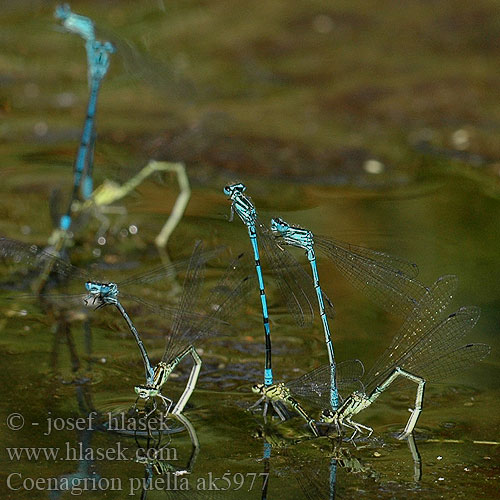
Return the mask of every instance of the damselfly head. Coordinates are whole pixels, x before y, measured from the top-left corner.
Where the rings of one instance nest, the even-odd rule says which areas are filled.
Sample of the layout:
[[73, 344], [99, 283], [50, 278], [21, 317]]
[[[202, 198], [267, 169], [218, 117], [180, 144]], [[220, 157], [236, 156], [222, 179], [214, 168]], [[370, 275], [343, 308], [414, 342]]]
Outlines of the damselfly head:
[[55, 12], [54, 14], [56, 18], [61, 20], [63, 21], [67, 19], [72, 13], [69, 4], [68, 5], [67, 3], [56, 6]]
[[276, 217], [271, 219], [271, 230], [280, 234], [282, 234], [287, 231], [290, 227], [290, 225], [282, 219], [278, 217]]
[[246, 186], [244, 184], [240, 183], [234, 183], [236, 184], [231, 184], [224, 187], [223, 191], [225, 195], [229, 196], [232, 199], [241, 194], [246, 190]]
[[350, 399], [356, 402], [360, 402], [365, 400], [367, 399], [365, 395], [362, 393], [358, 391], [354, 391], [350, 396]]
[[84, 285], [89, 293], [89, 299], [92, 297], [99, 298], [105, 301], [108, 299], [116, 299], [119, 292], [117, 285], [114, 283], [102, 283], [89, 281]]
[[259, 394], [263, 393], [265, 386], [264, 384], [254, 384], [252, 387], [252, 392]]
[[140, 464], [147, 465], [151, 462], [150, 461], [147, 456], [137, 456], [135, 460], [135, 462]]
[[334, 418], [335, 413], [330, 409], [323, 409], [320, 416], [320, 422], [325, 423], [332, 423]]
[[146, 386], [136, 386], [134, 389], [136, 393], [140, 398], [144, 399], [148, 399], [151, 397], [157, 396], [159, 392], [158, 389], [156, 389]]

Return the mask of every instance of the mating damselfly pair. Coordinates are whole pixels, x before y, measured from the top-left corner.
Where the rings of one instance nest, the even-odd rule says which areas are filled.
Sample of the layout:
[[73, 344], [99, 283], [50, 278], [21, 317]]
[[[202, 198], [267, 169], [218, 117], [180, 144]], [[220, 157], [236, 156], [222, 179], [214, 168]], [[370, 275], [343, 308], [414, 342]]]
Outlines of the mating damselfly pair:
[[[354, 416], [371, 405], [385, 391], [391, 387], [400, 389], [412, 381], [416, 386], [415, 406], [410, 409], [411, 415], [399, 438], [405, 438], [413, 431], [422, 409], [425, 382], [439, 382], [464, 370], [485, 358], [490, 353], [490, 347], [485, 344], [469, 343], [461, 346], [462, 338], [476, 325], [480, 310], [476, 307], [463, 307], [443, 319], [442, 314], [452, 298], [457, 281], [455, 276], [443, 276], [433, 285], [422, 299], [420, 304], [405, 320], [388, 348], [375, 362], [369, 372], [365, 374], [362, 362], [357, 360], [343, 362], [337, 365], [337, 383], [341, 396], [339, 409], [333, 410], [330, 406], [330, 365], [324, 365], [287, 384], [278, 384], [271, 386], [255, 385], [255, 391], [272, 400], [288, 402], [293, 408], [299, 406], [297, 400], [304, 401], [321, 412], [319, 423], [333, 424], [339, 431], [342, 426], [353, 430], [352, 439], [359, 433], [372, 433], [372, 429], [353, 420]], [[300, 408], [300, 413], [317, 433], [316, 423]]]
[[[69, 264], [56, 256], [41, 249], [36, 246], [5, 238], [0, 238], [0, 259], [4, 265], [18, 269], [26, 267], [35, 271], [44, 269], [49, 260], [54, 277], [66, 284], [77, 281], [87, 292], [70, 295], [42, 294], [42, 298], [64, 307], [83, 305], [92, 309], [100, 309], [111, 304], [120, 312], [136, 342], [143, 360], [145, 372], [145, 384], [135, 386], [136, 398], [152, 402], [151, 413], [157, 409], [156, 398], [160, 399], [167, 413], [171, 410], [172, 400], [164, 395], [161, 390], [172, 372], [185, 357], [190, 356], [193, 361], [193, 367], [183, 393], [173, 408], [172, 413], [180, 414], [194, 391], [202, 363], [194, 344], [208, 337], [213, 336], [228, 326], [228, 322], [245, 302], [251, 280], [245, 273], [245, 266], [241, 265], [242, 255], [232, 260], [222, 276], [202, 301], [202, 288], [206, 263], [220, 254], [224, 248], [204, 251], [201, 243], [197, 243], [190, 258], [173, 265], [163, 266], [118, 282], [96, 280], [85, 271]], [[170, 327], [165, 337], [165, 349], [160, 361], [155, 366], [151, 361], [140, 334], [123, 305], [122, 300], [135, 302], [170, 322]], [[127, 294], [126, 290], [134, 285], [143, 287], [174, 275], [184, 268], [186, 269], [183, 288], [177, 306], [170, 306], [154, 304], [134, 295]], [[41, 296], [27, 295], [19, 298], [34, 299]]]
[[[178, 162], [156, 161], [151, 160], [146, 166], [121, 185], [107, 179], [94, 190], [94, 155], [97, 137], [96, 127], [97, 103], [102, 83], [109, 70], [111, 55], [119, 51], [122, 57], [131, 50], [130, 44], [97, 29], [91, 18], [74, 13], [68, 4], [56, 6], [55, 15], [66, 31], [77, 35], [83, 38], [87, 57], [87, 68], [89, 92], [86, 114], [73, 169], [73, 184], [68, 202], [65, 209], [61, 208], [60, 191], [54, 190], [51, 196], [50, 209], [55, 228], [48, 241], [56, 252], [63, 252], [70, 243], [76, 232], [80, 232], [91, 216], [100, 223], [95, 240], [100, 245], [105, 245], [107, 241], [107, 234], [111, 227], [110, 215], [124, 216], [127, 212], [126, 207], [113, 205], [131, 193], [148, 178], [157, 173], [172, 173], [177, 177], [180, 192], [165, 223], [155, 239], [155, 243], [164, 261], [170, 262], [166, 248], [167, 242], [181, 219], [190, 198], [191, 192], [189, 181], [184, 164]], [[46, 268], [40, 279], [42, 286], [50, 270]], [[132, 224], [130, 233], [135, 234], [138, 227]], [[139, 60], [134, 56], [134, 66], [140, 66]]]

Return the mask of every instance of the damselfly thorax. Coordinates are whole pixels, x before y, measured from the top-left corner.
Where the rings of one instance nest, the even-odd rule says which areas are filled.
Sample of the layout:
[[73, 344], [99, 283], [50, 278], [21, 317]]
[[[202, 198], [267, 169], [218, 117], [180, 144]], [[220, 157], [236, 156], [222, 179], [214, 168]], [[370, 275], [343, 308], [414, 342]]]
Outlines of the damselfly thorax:
[[169, 412], [173, 402], [168, 398], [161, 394], [161, 388], [165, 383], [175, 367], [172, 363], [159, 362], [152, 372], [151, 377], [148, 377], [145, 385], [136, 386], [134, 389], [138, 396], [137, 400], [142, 399], [148, 401], [153, 398], [153, 407], [148, 415], [157, 410], [156, 397], [160, 398], [164, 406], [167, 414]]
[[170, 362], [172, 363], [159, 362], [154, 369], [151, 378], [147, 380], [147, 384], [138, 386], [135, 387], [135, 391], [139, 396], [140, 398], [145, 399], [159, 395], [161, 387], [163, 386], [174, 369], [177, 363]]
[[355, 430], [349, 439], [353, 439], [358, 433], [367, 432], [369, 437], [372, 433], [374, 429], [352, 421], [353, 416], [370, 406], [374, 400], [371, 399], [361, 392], [355, 391], [349, 396], [348, 396], [338, 410], [326, 409], [321, 412], [320, 423], [334, 424], [339, 433], [342, 426]]
[[[146, 401], [152, 398], [159, 397], [162, 401], [167, 412], [169, 412], [173, 401], [161, 394], [161, 389], [177, 366], [186, 356], [190, 355], [193, 360], [193, 364], [188, 381], [186, 385], [183, 393], [172, 411], [172, 413], [177, 415], [181, 413], [194, 390], [202, 365], [202, 361], [194, 346], [189, 346], [170, 362], [161, 361], [151, 370], [150, 374], [147, 378], [145, 385], [136, 386], [134, 390], [138, 396], [138, 399], [145, 399]], [[153, 401], [153, 412], [156, 408], [156, 403]]]
[[283, 239], [286, 244], [305, 249], [303, 250], [309, 251], [314, 248], [314, 237], [312, 231], [295, 226], [291, 226], [281, 218], [276, 217], [271, 220], [271, 230], [278, 233]]
[[301, 406], [291, 395], [290, 389], [283, 383], [279, 383], [270, 385], [260, 384], [255, 384], [252, 388], [253, 392], [261, 395], [261, 397], [250, 409], [261, 404], [264, 400], [264, 409], [266, 410], [269, 401], [278, 415], [283, 421], [285, 419], [280, 408], [276, 403], [285, 403], [292, 407], [308, 424], [315, 436], [319, 436], [319, 434], [314, 421], [305, 411]]
[[342, 424], [343, 421], [357, 414], [365, 409], [372, 404], [373, 401], [361, 392], [356, 391], [346, 398], [340, 408], [335, 412], [328, 410], [323, 410], [321, 421], [328, 423], [336, 421]]
[[284, 383], [279, 383], [266, 386], [263, 384], [255, 384], [252, 388], [253, 392], [264, 396], [270, 400], [275, 401], [280, 401], [285, 400], [291, 397], [290, 390], [286, 387]]
[[398, 377], [402, 377], [417, 384], [417, 389], [414, 407], [409, 409], [411, 415], [400, 438], [406, 437], [412, 433], [422, 409], [425, 384], [425, 378], [413, 374], [397, 366], [383, 382], [379, 385], [369, 394], [356, 391], [346, 398], [344, 402], [339, 409], [335, 412], [329, 409], [322, 411], [320, 422], [327, 423], [334, 423], [337, 427], [344, 426], [355, 430], [350, 439], [354, 439], [357, 434], [364, 431], [368, 432], [368, 436], [372, 435], [373, 429], [357, 422], [352, 421], [352, 417], [370, 406]]

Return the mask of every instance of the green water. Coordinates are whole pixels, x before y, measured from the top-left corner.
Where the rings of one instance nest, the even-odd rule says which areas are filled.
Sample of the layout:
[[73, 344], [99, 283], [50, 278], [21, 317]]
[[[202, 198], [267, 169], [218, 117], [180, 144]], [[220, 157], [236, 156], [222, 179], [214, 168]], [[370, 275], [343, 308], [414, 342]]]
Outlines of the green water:
[[[396, 7], [393, 2], [285, 2], [184, 2], [174, 5], [152, 2], [75, 2], [72, 10], [92, 17], [119, 46], [100, 94], [95, 173], [98, 185], [105, 177], [123, 183], [151, 158], [186, 161], [193, 191], [185, 216], [168, 245], [173, 259], [188, 255], [196, 237], [210, 245], [229, 244], [235, 252], [251, 250], [241, 221], [228, 222], [229, 203], [221, 192], [225, 182], [244, 181], [263, 221], [277, 215], [322, 234], [395, 254], [420, 265], [420, 279], [428, 284], [447, 272], [459, 275], [460, 286], [452, 306], [480, 305], [482, 317], [466, 341], [490, 343], [493, 353], [480, 365], [440, 385], [428, 385], [415, 436], [422, 463], [422, 478], [416, 481], [415, 464], [407, 444], [394, 439], [405, 423], [415, 394], [387, 392], [358, 421], [374, 428], [373, 439], [337, 447], [325, 438], [311, 440], [301, 419], [264, 427], [261, 419], [244, 411], [255, 399], [248, 388], [262, 376], [263, 338], [257, 291], [231, 333], [204, 343], [201, 379], [185, 413], [196, 430], [201, 449], [189, 477], [191, 492], [150, 491], [146, 498], [263, 498], [261, 473], [268, 472], [267, 499], [330, 498], [331, 459], [337, 459], [336, 490], [338, 498], [494, 498], [499, 489], [499, 341], [500, 307], [498, 134], [500, 115], [497, 71], [500, 10], [496, 2], [406, 2]], [[127, 448], [127, 460], [101, 459], [88, 468], [121, 488], [81, 492], [81, 498], [135, 498], [142, 498], [137, 480], [144, 478], [144, 466], [133, 459], [135, 440], [104, 431], [80, 432], [66, 428], [47, 434], [47, 419], [84, 417], [91, 408], [107, 411], [130, 407], [134, 400], [133, 386], [142, 382], [143, 370], [137, 350], [121, 319], [111, 311], [91, 317], [91, 347], [81, 318], [74, 319], [67, 334], [58, 329], [53, 317], [34, 310], [27, 316], [18, 315], [23, 303], [3, 302], [1, 323], [1, 498], [50, 498], [45, 480], [88, 470], [83, 462], [53, 459], [10, 459], [7, 447], [48, 447], [64, 451], [82, 442], [93, 449]], [[51, 8], [42, 2], [5, 2], [0, 21], [0, 158], [0, 234], [44, 245], [52, 229], [47, 201], [54, 186], [69, 194], [72, 165], [87, 101], [84, 48], [78, 37], [56, 31]], [[73, 256], [78, 264], [90, 263], [93, 250], [100, 249], [102, 261], [145, 270], [161, 263], [152, 242], [173, 205], [177, 191], [174, 177], [154, 177], [123, 202], [128, 212], [120, 226], [137, 225], [138, 235], [112, 236], [104, 248], [92, 241], [98, 225], [92, 220]], [[360, 358], [368, 369], [389, 343], [400, 322], [366, 301], [325, 261], [319, 261], [322, 284], [335, 302], [337, 314], [332, 327], [338, 360]], [[327, 360], [319, 320], [309, 332], [294, 326], [272, 284], [269, 288], [275, 373], [279, 379], [289, 380]], [[153, 358], [160, 358], [162, 321], [134, 311], [134, 319], [144, 320], [144, 338]], [[179, 452], [172, 465], [184, 468], [192, 449], [186, 432], [173, 436], [169, 447]], [[200, 481], [229, 473], [231, 491], [209, 493]], [[20, 431], [9, 430], [5, 422], [11, 413], [21, 413], [26, 423]], [[190, 364], [168, 386], [173, 395], [179, 395]], [[20, 478], [11, 474], [42, 481], [31, 491], [20, 488]], [[264, 441], [272, 444], [271, 459], [263, 459]]]

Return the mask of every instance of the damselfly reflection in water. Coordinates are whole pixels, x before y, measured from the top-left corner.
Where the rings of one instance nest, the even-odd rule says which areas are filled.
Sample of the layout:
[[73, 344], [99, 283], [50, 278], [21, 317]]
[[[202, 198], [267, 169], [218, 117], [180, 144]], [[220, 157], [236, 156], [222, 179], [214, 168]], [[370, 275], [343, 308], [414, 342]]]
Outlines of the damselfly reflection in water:
[[[352, 498], [346, 495], [346, 484], [352, 488], [352, 483], [357, 482], [361, 484], [372, 483], [383, 484], [387, 480], [394, 480], [385, 475], [374, 460], [374, 452], [380, 449], [380, 441], [376, 440], [356, 446], [348, 446], [345, 441], [334, 439], [296, 439], [296, 434], [290, 435], [289, 430], [281, 429], [277, 426], [261, 426], [255, 436], [264, 440], [264, 454], [261, 460], [264, 464], [264, 471], [269, 474], [269, 487], [261, 498], [281, 498], [273, 488], [278, 478], [288, 483], [297, 481], [304, 496], [299, 498], [306, 498], [310, 500], [332, 500], [336, 498]], [[398, 470], [398, 476], [411, 477], [415, 483], [421, 479], [421, 460], [411, 435], [409, 441], [411, 454], [406, 451], [406, 446], [396, 443], [393, 448], [398, 447], [404, 462]]]
[[[105, 480], [100, 481], [103, 477], [99, 472], [99, 460], [94, 459], [99, 455], [96, 452], [97, 446], [92, 446], [92, 442], [96, 429], [91, 427], [77, 431], [77, 445], [73, 448], [68, 445], [67, 452], [69, 457], [66, 461], [67, 467], [70, 466], [74, 467], [75, 462], [79, 463], [75, 471], [60, 475], [55, 479], [55, 485], [50, 487], [48, 497], [51, 500], [57, 500], [65, 496], [69, 491], [73, 495], [79, 496], [85, 490], [101, 491], [106, 491]], [[84, 450], [84, 452], [77, 453], [77, 450]], [[94, 415], [98, 413], [93, 410]]]
[[306, 460], [297, 450], [287, 449], [283, 454], [290, 457], [290, 467], [292, 474], [307, 500], [333, 500], [337, 498], [343, 498], [342, 491], [343, 484], [339, 478], [339, 472], [362, 475], [364, 481], [372, 480], [379, 475], [360, 459], [352, 454], [351, 450], [337, 442], [333, 442], [333, 449], [328, 450], [320, 449], [322, 457]]
[[343, 442], [336, 440], [325, 440], [297, 439], [280, 433], [280, 429], [276, 426], [265, 426], [259, 428], [255, 436], [264, 440], [264, 453], [260, 461], [264, 463], [262, 499], [283, 498], [283, 494], [277, 494], [276, 484], [276, 480], [286, 481], [287, 486], [297, 481], [304, 494], [304, 498], [312, 500], [332, 500], [336, 497], [337, 489], [337, 472], [339, 468], [349, 473], [362, 474], [367, 479], [375, 474], [373, 470], [352, 453], [350, 449]]
[[[83, 322], [84, 344], [84, 353], [78, 354], [77, 346], [72, 331], [73, 324], [70, 320], [66, 311], [57, 311], [55, 319], [56, 324], [53, 330], [54, 337], [50, 357], [50, 365], [51, 371], [55, 374], [65, 383], [82, 383], [90, 381], [92, 372], [93, 365], [95, 361], [92, 354], [92, 331], [90, 318], [86, 317]], [[63, 344], [67, 347], [71, 368], [70, 374], [66, 373], [64, 363], [60, 363], [61, 355], [60, 349]]]
[[191, 453], [184, 467], [179, 466], [178, 447], [172, 445], [171, 439], [164, 445], [160, 443], [151, 444], [149, 435], [145, 446], [141, 446], [139, 442], [136, 454], [136, 462], [145, 466], [145, 476], [143, 480], [136, 478], [131, 479], [131, 485], [135, 490], [138, 484], [142, 486], [141, 499], [146, 499], [148, 490], [152, 489], [152, 484], [155, 478], [169, 476], [176, 478], [188, 475], [192, 473], [200, 451], [200, 445], [196, 431], [190, 420], [183, 414], [179, 414], [174, 417], [184, 428], [187, 432], [191, 445]]
[[[373, 458], [387, 453], [387, 449], [381, 453], [375, 450], [379, 449], [380, 443], [373, 442], [362, 446], [347, 446], [343, 441], [333, 440], [310, 449], [306, 443], [286, 448], [282, 453], [288, 460], [285, 474], [291, 481], [296, 480], [303, 493], [303, 498], [309, 500], [331, 500], [349, 498], [355, 498], [360, 489], [384, 491], [387, 487], [392, 488], [398, 484], [394, 475], [386, 473], [381, 463]], [[397, 481], [409, 480], [413, 488], [419, 488], [418, 482], [421, 478], [421, 462], [412, 436], [407, 440], [413, 443], [415, 454], [408, 452], [405, 445], [401, 442], [397, 460]], [[395, 449], [393, 448], [389, 456], [394, 460]], [[406, 496], [392, 495], [391, 498], [406, 498]]]

